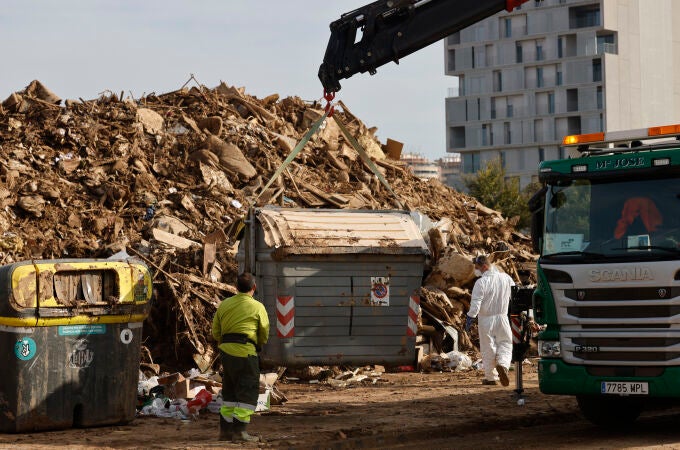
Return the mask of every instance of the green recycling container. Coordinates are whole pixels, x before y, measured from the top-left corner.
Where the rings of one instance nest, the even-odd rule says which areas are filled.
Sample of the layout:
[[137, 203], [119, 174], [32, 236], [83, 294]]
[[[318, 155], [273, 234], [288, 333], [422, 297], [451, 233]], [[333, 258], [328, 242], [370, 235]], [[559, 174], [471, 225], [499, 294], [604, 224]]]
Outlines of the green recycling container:
[[0, 432], [20, 432], [95, 426], [130, 422], [135, 416], [143, 321], [148, 314], [152, 292], [152, 278], [146, 265], [138, 260], [61, 259], [26, 261], [0, 266], [0, 356], [3, 369], [0, 378]]

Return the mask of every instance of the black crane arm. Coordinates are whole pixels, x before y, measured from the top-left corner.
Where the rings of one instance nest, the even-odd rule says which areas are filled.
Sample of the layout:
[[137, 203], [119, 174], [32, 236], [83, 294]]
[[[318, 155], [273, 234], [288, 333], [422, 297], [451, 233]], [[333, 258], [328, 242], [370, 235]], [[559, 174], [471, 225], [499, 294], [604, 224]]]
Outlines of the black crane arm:
[[[337, 92], [341, 88], [339, 80], [348, 78], [359, 72], [375, 73], [377, 68], [391, 61], [397, 62], [402, 58], [504, 9], [510, 11], [528, 0], [379, 0], [342, 15], [340, 19], [330, 23], [331, 36], [329, 40], [323, 62], [319, 70], [319, 77], [326, 92]], [[357, 36], [359, 31], [363, 33], [357, 41]]]

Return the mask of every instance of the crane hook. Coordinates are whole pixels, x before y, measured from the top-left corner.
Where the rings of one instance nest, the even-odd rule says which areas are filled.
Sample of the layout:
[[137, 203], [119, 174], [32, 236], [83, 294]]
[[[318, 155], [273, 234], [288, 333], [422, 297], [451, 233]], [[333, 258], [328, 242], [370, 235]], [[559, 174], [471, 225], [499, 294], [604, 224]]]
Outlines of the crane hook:
[[332, 116], [334, 112], [334, 106], [332, 105], [332, 101], [335, 97], [335, 92], [327, 92], [324, 88], [323, 95], [324, 99], [328, 102], [327, 103], [325, 107], [325, 113], [326, 111], [328, 117]]

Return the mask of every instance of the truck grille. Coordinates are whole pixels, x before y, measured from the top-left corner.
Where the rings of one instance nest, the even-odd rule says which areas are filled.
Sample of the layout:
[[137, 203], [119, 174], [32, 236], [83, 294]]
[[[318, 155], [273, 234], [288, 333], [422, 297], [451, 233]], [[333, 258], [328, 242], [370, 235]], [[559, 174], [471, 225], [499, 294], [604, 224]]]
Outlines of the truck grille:
[[581, 318], [602, 318], [613, 319], [624, 318], [628, 319], [635, 318], [670, 318], [676, 315], [680, 314], [680, 305], [668, 306], [664, 305], [648, 306], [616, 306], [583, 307], [567, 307], [567, 314]]
[[565, 362], [590, 367], [605, 367], [625, 372], [624, 368], [647, 367], [645, 368], [680, 366], [680, 261], [663, 261], [607, 263], [572, 265], [550, 265], [549, 269], [564, 274], [549, 281], [554, 301], [556, 318], [560, 328], [560, 340], [562, 357]]
[[662, 365], [666, 366], [680, 364], [680, 330], [657, 330], [635, 331], [621, 329], [614, 331], [562, 331], [561, 336], [561, 345], [564, 361], [575, 364], [631, 366], [629, 365]]

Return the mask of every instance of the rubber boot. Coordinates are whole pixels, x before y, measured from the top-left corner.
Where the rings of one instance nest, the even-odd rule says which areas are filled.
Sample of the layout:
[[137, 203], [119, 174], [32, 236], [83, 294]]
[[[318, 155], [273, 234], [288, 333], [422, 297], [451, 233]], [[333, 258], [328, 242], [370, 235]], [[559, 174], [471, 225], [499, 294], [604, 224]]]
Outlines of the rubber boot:
[[218, 440], [222, 441], [231, 440], [233, 437], [233, 432], [234, 424], [230, 422], [226, 421], [226, 420], [220, 413], [220, 419], [219, 438]]
[[261, 439], [257, 436], [253, 436], [247, 433], [246, 428], [248, 424], [235, 420], [233, 426], [233, 433], [232, 442], [259, 442]]

